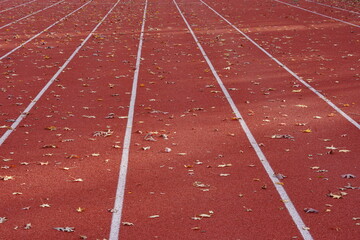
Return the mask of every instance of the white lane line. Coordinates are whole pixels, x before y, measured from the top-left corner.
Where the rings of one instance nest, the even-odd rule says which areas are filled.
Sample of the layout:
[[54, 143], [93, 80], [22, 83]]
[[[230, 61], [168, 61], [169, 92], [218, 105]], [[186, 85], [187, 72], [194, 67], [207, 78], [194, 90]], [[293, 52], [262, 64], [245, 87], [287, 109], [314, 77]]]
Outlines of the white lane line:
[[31, 41], [36, 38], [43, 33], [47, 31], [51, 28], [67, 18], [76, 12], [83, 8], [87, 5], [93, 1], [91, 0], [90, 0], [75, 10], [65, 16], [49, 26], [26, 41], [21, 44], [17, 47], [13, 49], [4, 55], [0, 57], [0, 60], [2, 60], [17, 50], [23, 47], [23, 46]]
[[278, 180], [275, 176], [275, 174], [273, 170], [265, 156], [243, 118], [240, 112], [236, 106], [227, 89], [219, 76], [216, 71], [213, 65], [192, 29], [175, 0], [172, 0], [176, 6], [178, 11], [182, 17], [188, 29], [195, 41], [197, 45], [208, 65], [217, 81], [225, 96], [232, 110], [236, 116], [248, 139], [250, 143], [254, 149], [259, 159], [280, 196], [284, 203], [299, 231], [305, 240], [311, 240], [313, 239], [309, 231], [304, 229], [306, 227], [304, 223], [290, 199], [285, 190], [283, 186], [277, 184]]
[[21, 114], [10, 127], [3, 135], [0, 139], [0, 147], [4, 142], [17, 127], [20, 123], [28, 114], [37, 102], [52, 84], [55, 80], [62, 72], [67, 66], [75, 56], [86, 43], [98, 28], [113, 10], [120, 1], [121, 0], [118, 0], [114, 5], [109, 11], [99, 22], [89, 34], [81, 43], [55, 74], [48, 82], [32, 101]]
[[312, 13], [326, 18], [333, 19], [331, 20], [342, 22], [342, 23], [350, 25], [355, 27], [360, 28], [360, 25], [355, 24], [345, 21], [342, 20], [337, 18], [332, 17], [316, 12], [310, 10], [297, 6], [277, 0], [272, 0], [277, 2], [283, 4], [296, 8], [300, 9], [304, 11]]
[[120, 167], [119, 172], [119, 176], [115, 199], [111, 224], [110, 231], [109, 240], [118, 240], [120, 231], [123, 205], [127, 173], [129, 158], [130, 147], [131, 137], [133, 126], [134, 111], [136, 99], [138, 80], [141, 61], [142, 48], [143, 44], [147, 10], [148, 0], [146, 0], [144, 10], [141, 30], [139, 43], [136, 61], [136, 66], [133, 78], [133, 82], [130, 103], [126, 130], [124, 138], [123, 149]]
[[34, 15], [43, 11], [59, 4], [65, 1], [66, 0], [62, 0], [42, 9], [34, 12], [28, 15], [18, 19], [14, 21], [0, 27], [0, 29], [2, 29], [11, 25], [25, 19]]
[[300, 82], [324, 101], [336, 111], [346, 119], [358, 129], [360, 130], [360, 124], [358, 123], [328, 99], [318, 91], [305, 81], [303, 80], [285, 65], [273, 56], [263, 48], [259, 45], [247, 35], [229, 21], [215, 10], [202, 0], [200, 0], [200, 1], [222, 19], [231, 26], [259, 49], [279, 65], [296, 79]]
[[359, 12], [349, 10], [334, 6], [333, 6], [326, 4], [317, 2], [310, 0], [305, 0], [305, 1], [313, 3], [320, 5], [321, 5], [332, 8], [337, 9], [339, 10], [348, 12], [356, 14], [360, 14]]
[[35, 0], [25, 3], [12, 7], [2, 10], [0, 12], [1, 13], [15, 9], [19, 7], [24, 6], [33, 2], [37, 1], [38, 0]]

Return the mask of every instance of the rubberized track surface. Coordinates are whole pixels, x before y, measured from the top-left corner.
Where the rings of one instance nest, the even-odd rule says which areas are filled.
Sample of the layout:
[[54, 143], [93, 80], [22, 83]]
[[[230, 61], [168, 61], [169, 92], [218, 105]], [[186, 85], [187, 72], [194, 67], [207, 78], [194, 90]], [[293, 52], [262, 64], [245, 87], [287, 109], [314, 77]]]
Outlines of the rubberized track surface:
[[0, 239], [275, 239], [353, 239], [360, 235], [360, 191], [358, 154], [360, 150], [359, 65], [359, 5], [358, 1], [214, 0], [138, 0], [126, 1], [106, 0], [80, 1], [76, 0], [54, 1], [0, 1], [1, 82], [0, 89]]

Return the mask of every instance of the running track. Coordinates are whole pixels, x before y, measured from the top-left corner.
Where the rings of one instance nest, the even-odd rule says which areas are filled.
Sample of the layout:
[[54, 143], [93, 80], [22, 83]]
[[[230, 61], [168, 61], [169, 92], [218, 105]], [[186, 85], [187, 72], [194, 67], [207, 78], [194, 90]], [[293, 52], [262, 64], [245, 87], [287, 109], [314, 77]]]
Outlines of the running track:
[[1, 84], [0, 89], [0, 182], [1, 186], [0, 239], [273, 239], [353, 239], [360, 234], [359, 154], [360, 122], [359, 94], [360, 86], [359, 63], [359, 4], [353, 1], [228, 0], [224, 1], [208, 0], [153, 0], [33, 1], [0, 1], [0, 33]]

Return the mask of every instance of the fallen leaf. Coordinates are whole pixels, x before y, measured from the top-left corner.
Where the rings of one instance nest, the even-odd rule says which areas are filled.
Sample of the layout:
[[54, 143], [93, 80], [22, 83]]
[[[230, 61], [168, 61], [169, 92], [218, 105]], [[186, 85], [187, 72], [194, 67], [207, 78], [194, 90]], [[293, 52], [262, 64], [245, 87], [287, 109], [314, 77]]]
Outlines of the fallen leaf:
[[134, 223], [128, 222], [122, 222], [122, 225], [127, 226], [134, 226]]
[[32, 228], [32, 224], [31, 223], [27, 223], [24, 227], [25, 230], [28, 230]]
[[14, 180], [14, 176], [0, 176], [0, 180], [6, 181], [10, 180]]
[[218, 165], [219, 168], [230, 167], [233, 165], [231, 164], [222, 164]]
[[339, 150], [339, 153], [347, 153], [352, 151], [350, 150], [343, 149]]
[[356, 176], [352, 174], [344, 174], [340, 176], [343, 178], [349, 179], [352, 178], [356, 178]]
[[193, 184], [193, 186], [200, 188], [209, 188], [210, 186], [210, 185], [202, 183], [203, 182], [195, 181]]
[[74, 232], [75, 230], [75, 228], [73, 227], [55, 227], [54, 229], [58, 231], [65, 232]]
[[93, 137], [101, 137], [99, 136], [103, 137], [107, 137], [113, 135], [113, 132], [115, 132], [110, 129], [106, 130], [108, 131], [96, 131], [93, 133]]
[[71, 181], [75, 182], [83, 182], [84, 180], [80, 178], [78, 178]]
[[57, 130], [57, 127], [53, 126], [48, 126], [50, 127], [46, 127], [45, 130], [48, 130], [53, 131]]
[[41, 204], [40, 207], [45, 208], [45, 207], [50, 208], [50, 204], [44, 203], [45, 204]]
[[8, 219], [5, 217], [0, 217], [0, 223], [3, 223], [7, 221]]
[[304, 211], [307, 213], [319, 213], [319, 211], [315, 209], [311, 208], [304, 208]]
[[50, 144], [42, 146], [42, 148], [46, 149], [49, 148], [57, 148], [57, 146], [52, 144]]
[[276, 175], [274, 176], [280, 180], [281, 180], [285, 178], [286, 178], [286, 176], [280, 173], [276, 173], [278, 174], [274, 174]]
[[302, 130], [303, 133], [311, 133], [313, 131], [310, 129], [305, 129], [307, 130]]
[[78, 213], [81, 213], [85, 211], [85, 208], [78, 207], [76, 210]]
[[274, 134], [276, 135], [272, 135], [271, 138], [276, 139], [283, 139], [281, 138], [288, 139], [293, 139], [294, 137], [290, 135], [286, 134]]
[[159, 216], [161, 215], [154, 215], [147, 217], [151, 219], [157, 218], [161, 217]]
[[230, 174], [226, 173], [222, 173], [220, 174], [219, 175], [219, 176], [224, 177], [230, 176]]

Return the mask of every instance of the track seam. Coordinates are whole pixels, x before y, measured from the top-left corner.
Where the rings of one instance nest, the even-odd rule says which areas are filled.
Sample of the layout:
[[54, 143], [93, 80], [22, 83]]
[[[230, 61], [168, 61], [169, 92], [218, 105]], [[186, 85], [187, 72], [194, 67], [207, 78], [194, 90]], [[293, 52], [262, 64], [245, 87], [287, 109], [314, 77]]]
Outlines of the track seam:
[[296, 8], [300, 9], [304, 11], [312, 13], [323, 17], [327, 18], [344, 23], [345, 24], [347, 24], [355, 27], [360, 28], [360, 25], [358, 25], [345, 21], [342, 20], [337, 18], [332, 17], [319, 13], [313, 11], [297, 6], [277, 0], [272, 0], [275, 1], [279, 3], [283, 4]]
[[0, 139], [0, 147], [10, 135], [17, 127], [20, 123], [28, 114], [37, 102], [52, 84], [55, 80], [67, 66], [75, 56], [86, 43], [97, 29], [103, 22], [116, 6], [120, 1], [121, 0], [118, 0], [114, 5], [108, 12], [99, 22], [90, 33], [81, 43], [55, 74], [31, 102], [10, 127], [3, 135]]
[[250, 130], [246, 123], [243, 119], [241, 114], [223, 83], [221, 79], [217, 73], [212, 63], [196, 36], [179, 7], [175, 0], [173, 0], [188, 29], [195, 41], [198, 47], [211, 70], [227, 100], [238, 120], [248, 139], [250, 143], [254, 149], [261, 163], [266, 171], [274, 186], [284, 203], [291, 217], [299, 231], [305, 240], [311, 240], [313, 239], [310, 233], [305, 227], [304, 223], [290, 199], [284, 187], [278, 184], [277, 185], [278, 180], [275, 176], [275, 174], [273, 170]]
[[66, 0], [62, 0], [62, 1], [57, 2], [47, 7], [32, 13], [28, 15], [18, 19], [14, 21], [0, 27], [0, 29], [2, 29], [13, 24], [25, 19], [32, 16], [45, 10], [61, 3], [65, 1]]
[[136, 65], [133, 80], [133, 82], [130, 103], [126, 128], [124, 139], [123, 148], [119, 173], [118, 183], [116, 193], [111, 224], [109, 240], [118, 240], [119, 238], [123, 205], [127, 171], [128, 167], [130, 146], [133, 123], [135, 105], [136, 99], [138, 80], [139, 73], [141, 61], [142, 47], [144, 38], [144, 34], [146, 19], [148, 0], [146, 0], [144, 9], [143, 18], [138, 49], [136, 61]]
[[324, 101], [336, 111], [351, 123], [358, 129], [360, 130], [360, 124], [358, 123], [328, 99], [317, 90], [314, 88], [309, 84], [303, 80], [295, 73], [291, 70], [288, 67], [273, 56], [263, 48], [259, 45], [247, 35], [229, 21], [206, 3], [204, 1], [200, 0], [201, 2], [232, 27], [242, 35], [259, 49], [274, 61], [289, 73], [296, 79], [300, 82]]
[[12, 7], [11, 7], [7, 9], [1, 10], [0, 13], [6, 12], [17, 8], [23, 6], [24, 6], [33, 2], [37, 1], [38, 0], [35, 0], [25, 3]]
[[338, 7], [333, 6], [326, 4], [320, 3], [313, 1], [309, 0], [305, 0], [305, 1], [320, 5], [321, 5], [332, 8], [348, 12], [356, 14], [360, 14], [359, 12], [349, 10]]
[[94, 0], [90, 0], [90, 1], [84, 4], [75, 10], [65, 16], [49, 26], [43, 30], [26, 41], [21, 44], [17, 47], [13, 49], [4, 55], [0, 57], [0, 60], [2, 60], [11, 54], [25, 45], [31, 41], [36, 38], [43, 33], [47, 31], [51, 28], [76, 12], [83, 8], [87, 5], [93, 1]]

